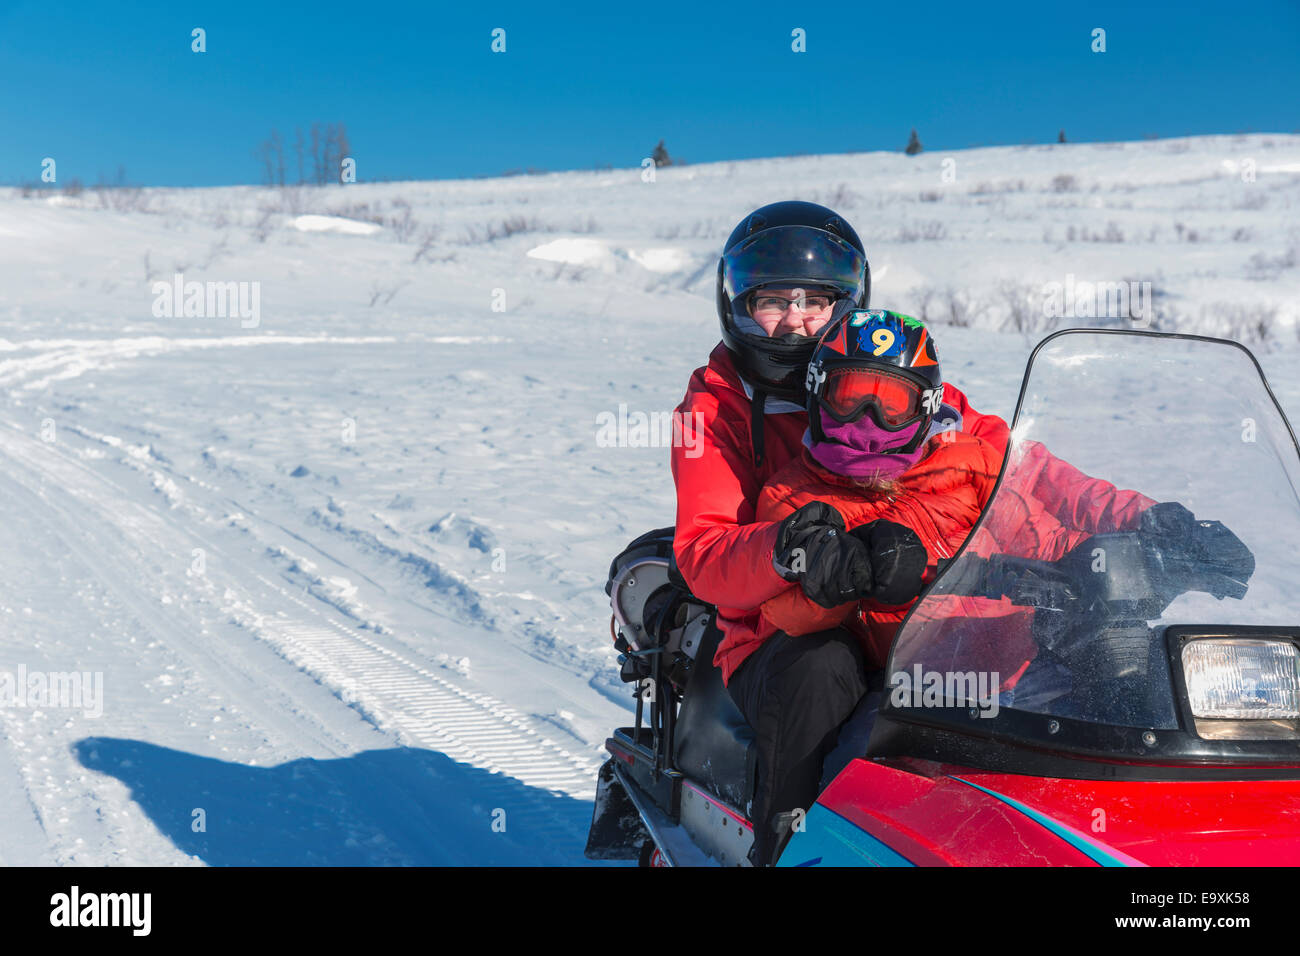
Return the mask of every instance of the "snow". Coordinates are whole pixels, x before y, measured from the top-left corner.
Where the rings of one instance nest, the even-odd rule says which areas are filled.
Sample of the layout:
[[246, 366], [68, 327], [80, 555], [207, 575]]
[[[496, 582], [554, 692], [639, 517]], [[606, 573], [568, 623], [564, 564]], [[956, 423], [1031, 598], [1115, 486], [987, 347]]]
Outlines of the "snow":
[[335, 216], [311, 215], [300, 215], [289, 221], [292, 227], [303, 232], [330, 232], [366, 236], [373, 235], [381, 231], [382, 227], [376, 224], [363, 222]]
[[[461, 181], [360, 184], [328, 189], [150, 189], [115, 207], [110, 195], [30, 197], [0, 189], [0, 671], [103, 674], [102, 716], [72, 706], [0, 707], [0, 864], [476, 863], [580, 864], [604, 737], [633, 712], [610, 645], [604, 579], [611, 556], [637, 534], [673, 520], [667, 447], [609, 447], [597, 439], [601, 414], [670, 412], [718, 339], [713, 297], [718, 247], [744, 212], [763, 202], [799, 196], [836, 206], [864, 236], [875, 280], [873, 304], [931, 318], [945, 373], [982, 410], [1011, 415], [1027, 355], [1047, 325], [1022, 303], [1049, 282], [1151, 280], [1159, 322], [1200, 331], [1248, 331], [1262, 315], [1272, 338], [1257, 350], [1286, 409], [1300, 411], [1299, 274], [1300, 136], [1255, 135], [1146, 142], [993, 148], [946, 153], [815, 156], [665, 168], [648, 184], [638, 168]], [[260, 323], [249, 329], [235, 316], [156, 317], [152, 285], [179, 275], [189, 282], [260, 283]], [[1021, 330], [1004, 330], [1019, 302]]]
[[527, 250], [527, 257], [548, 261], [575, 264], [590, 264], [600, 262], [610, 257], [610, 251], [604, 243], [594, 240], [577, 238], [555, 240]]
[[674, 248], [651, 248], [643, 251], [629, 250], [628, 254], [630, 258], [650, 272], [659, 273], [672, 273], [677, 272], [686, 267], [690, 261], [689, 256], [682, 250]]

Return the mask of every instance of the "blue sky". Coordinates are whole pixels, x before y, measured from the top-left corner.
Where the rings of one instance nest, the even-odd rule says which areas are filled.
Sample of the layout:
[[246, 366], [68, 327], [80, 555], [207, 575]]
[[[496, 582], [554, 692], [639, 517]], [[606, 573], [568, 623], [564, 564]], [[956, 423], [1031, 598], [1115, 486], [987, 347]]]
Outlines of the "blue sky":
[[[1060, 127], [1075, 141], [1300, 129], [1300, 0], [1254, 0], [1250, 3], [1057, 2], [735, 3], [401, 3], [143, 3], [0, 3], [0, 183], [37, 180], [43, 156], [57, 159], [60, 181], [112, 179], [120, 165], [134, 184], [199, 185], [260, 182], [254, 149], [276, 127], [286, 136], [314, 121], [346, 123], [360, 180], [465, 177], [532, 167], [547, 170], [636, 166], [662, 136], [673, 154], [694, 162], [766, 156], [901, 148], [914, 125], [928, 149], [1053, 141]], [[198, 25], [207, 31], [207, 53], [190, 52], [190, 30]], [[807, 31], [807, 53], [791, 52], [791, 29]], [[489, 51], [494, 27], [506, 29], [506, 53]], [[1106, 29], [1106, 53], [1090, 51], [1094, 27]]]

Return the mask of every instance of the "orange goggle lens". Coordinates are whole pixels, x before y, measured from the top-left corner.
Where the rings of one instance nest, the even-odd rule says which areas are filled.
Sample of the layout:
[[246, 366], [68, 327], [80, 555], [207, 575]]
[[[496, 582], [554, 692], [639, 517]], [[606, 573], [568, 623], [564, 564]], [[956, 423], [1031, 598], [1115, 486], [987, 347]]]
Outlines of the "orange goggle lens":
[[903, 426], [922, 417], [922, 387], [910, 379], [886, 371], [857, 368], [829, 369], [818, 399], [833, 417], [843, 422], [851, 421], [861, 416], [870, 405], [876, 408], [884, 424], [890, 426]]

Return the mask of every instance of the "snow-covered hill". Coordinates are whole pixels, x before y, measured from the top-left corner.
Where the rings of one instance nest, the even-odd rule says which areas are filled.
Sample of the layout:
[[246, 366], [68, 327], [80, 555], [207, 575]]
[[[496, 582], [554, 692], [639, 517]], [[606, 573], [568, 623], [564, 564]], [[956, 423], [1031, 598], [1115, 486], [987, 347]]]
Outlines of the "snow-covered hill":
[[631, 708], [614, 662], [602, 585], [610, 556], [638, 532], [673, 521], [667, 447], [607, 447], [597, 426], [602, 416], [668, 413], [718, 337], [712, 288], [720, 242], [749, 208], [782, 198], [806, 198], [839, 208], [867, 242], [877, 304], [931, 320], [947, 373], [981, 409], [1010, 415], [1028, 348], [1051, 326], [1134, 321], [1048, 318], [1051, 286], [1149, 281], [1152, 326], [1239, 336], [1256, 346], [1289, 413], [1299, 413], [1300, 136], [1254, 135], [1150, 142], [807, 157], [668, 168], [646, 183], [639, 168], [452, 182], [365, 184], [326, 189], [170, 189], [0, 196], [0, 678], [75, 672], [102, 676], [102, 701], [53, 707], [33, 695], [0, 708], [0, 863], [579, 863], [603, 737]]

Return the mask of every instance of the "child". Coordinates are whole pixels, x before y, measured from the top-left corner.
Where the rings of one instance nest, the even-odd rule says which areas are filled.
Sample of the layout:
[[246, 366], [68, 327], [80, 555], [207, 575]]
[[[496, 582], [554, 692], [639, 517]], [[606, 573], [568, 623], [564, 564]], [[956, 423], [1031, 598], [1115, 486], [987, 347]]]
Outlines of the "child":
[[1002, 455], [991, 443], [960, 431], [960, 420], [950, 408], [941, 416], [942, 379], [932, 337], [917, 320], [885, 311], [850, 311], [827, 327], [809, 367], [809, 426], [804, 436], [805, 451], [769, 479], [758, 499], [756, 521], [780, 521], [810, 502], [820, 501], [836, 509], [849, 530], [863, 537], [870, 522], [881, 520], [906, 526], [916, 537], [899, 543], [906, 549], [924, 546], [924, 568], [913, 558], [901, 576], [911, 582], [895, 586], [897, 605], [855, 600], [830, 609], [813, 602], [797, 584], [760, 605], [764, 624], [746, 653], [780, 629], [795, 637], [844, 625], [860, 638], [869, 670], [882, 669], [893, 634], [916, 593], [933, 575], [938, 559], [951, 557], [965, 540], [995, 486]]

